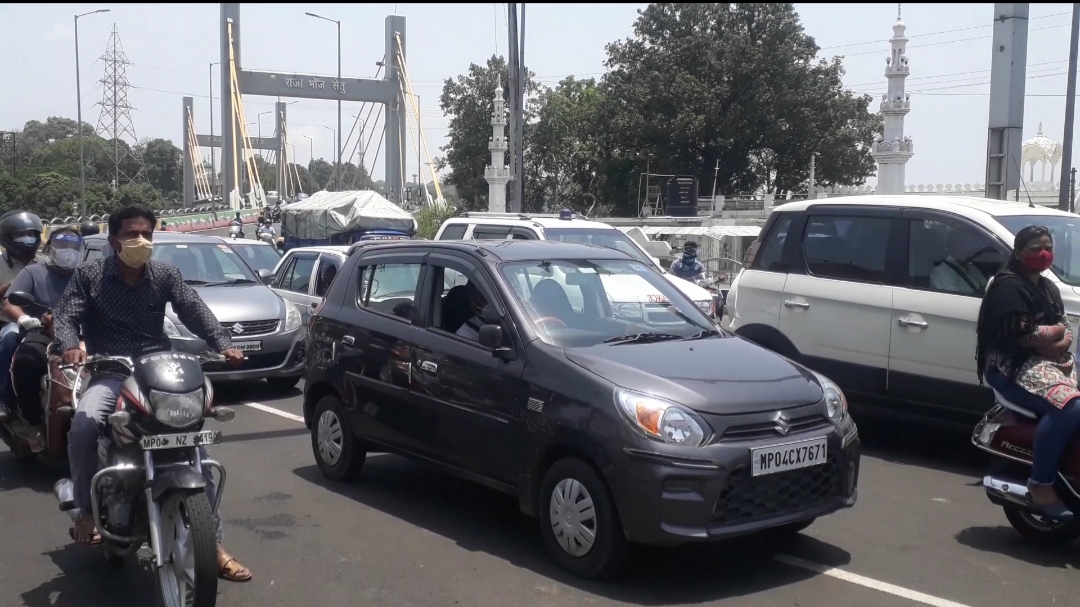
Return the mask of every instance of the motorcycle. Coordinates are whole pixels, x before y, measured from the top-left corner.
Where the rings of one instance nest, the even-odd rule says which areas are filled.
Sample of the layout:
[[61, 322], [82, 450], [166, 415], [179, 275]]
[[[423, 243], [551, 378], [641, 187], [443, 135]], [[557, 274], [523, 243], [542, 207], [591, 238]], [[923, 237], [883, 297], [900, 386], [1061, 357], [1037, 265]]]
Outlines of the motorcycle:
[[230, 225], [229, 235], [233, 238], [244, 238], [243, 230], [241, 225], [237, 224]]
[[[1033, 456], [1033, 446], [1038, 420], [1035, 414], [1003, 397], [1000, 393], [994, 391], [996, 405], [988, 411], [976, 427], [971, 440], [974, 446], [991, 454], [993, 458], [983, 481], [985, 492], [990, 502], [1003, 508], [1007, 520], [1022, 537], [1046, 544], [1065, 544], [1080, 538], [1080, 519], [1056, 521], [1043, 516], [1040, 507], [1034, 503], [1027, 489], [1027, 480], [1030, 474]], [[1075, 438], [1062, 459], [1055, 487], [1056, 492], [1065, 505], [1075, 513], [1080, 511], [1080, 439]]]
[[[48, 372], [41, 377], [38, 392], [42, 414], [40, 423], [35, 425], [28, 422], [17, 407], [12, 411], [11, 419], [0, 427], [0, 436], [19, 461], [32, 461], [39, 455], [62, 459], [67, 457], [67, 434], [74, 411], [72, 392], [78, 374], [75, 370], [61, 369], [61, 357], [48, 355]], [[51, 311], [38, 303], [30, 294], [22, 292], [8, 293], [8, 301], [24, 309], [47, 314]], [[24, 332], [21, 341], [37, 340], [47, 346], [52, 340], [51, 327], [42, 327]], [[18, 387], [20, 382], [13, 380], [13, 388], [19, 398]]]
[[[222, 432], [202, 429], [208, 416], [220, 422], [232, 421], [236, 413], [230, 408], [213, 406], [213, 386], [202, 370], [207, 364], [224, 362], [224, 357], [213, 353], [200, 356], [174, 351], [159, 351], [134, 358], [99, 355], [89, 356], [84, 363], [61, 368], [80, 368], [92, 375], [110, 375], [124, 377], [115, 411], [108, 416], [106, 429], [99, 441], [98, 470], [90, 483], [92, 518], [102, 538], [106, 557], [117, 566], [148, 541], [153, 555], [160, 600], [165, 607], [214, 607], [216, 600], [218, 579], [214, 514], [220, 505], [226, 478], [224, 466], [213, 460], [200, 458], [199, 446], [221, 443]], [[70, 479], [60, 479], [53, 488], [61, 509], [75, 521], [79, 515], [73, 501], [73, 486]], [[219, 478], [214, 503], [208, 500], [203, 467], [218, 471]], [[81, 373], [72, 392], [78, 396], [82, 377]], [[73, 398], [73, 407], [78, 408], [77, 398]]]
[[274, 245], [274, 235], [270, 232], [260, 232], [258, 236], [259, 240], [268, 244]]

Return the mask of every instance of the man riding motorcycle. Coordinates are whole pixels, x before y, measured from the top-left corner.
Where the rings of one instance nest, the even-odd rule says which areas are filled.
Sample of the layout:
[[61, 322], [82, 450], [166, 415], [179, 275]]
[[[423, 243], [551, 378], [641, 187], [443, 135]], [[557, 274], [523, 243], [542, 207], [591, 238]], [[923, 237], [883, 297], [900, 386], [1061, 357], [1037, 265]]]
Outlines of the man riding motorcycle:
[[[35, 263], [43, 229], [42, 222], [37, 215], [24, 211], [12, 211], [0, 217], [0, 245], [4, 249], [0, 263], [0, 298], [5, 297], [11, 283], [25, 267]], [[6, 422], [9, 416], [8, 407], [12, 398], [10, 384], [10, 376], [6, 371], [10, 366], [18, 341], [19, 325], [15, 322], [18, 318], [8, 318], [11, 322], [7, 322], [0, 330], [0, 371], [0, 413], [0, 423]]]
[[257, 238], [263, 239], [263, 234], [268, 234], [270, 239], [266, 241], [271, 243], [276, 236], [276, 233], [269, 218], [263, 218], [260, 226], [258, 229]]
[[672, 263], [670, 267], [670, 273], [685, 280], [691, 281], [697, 276], [705, 271], [705, 266], [697, 259], [698, 253], [697, 254], [698, 246], [696, 242], [688, 241], [683, 247], [683, 253], [682, 258]]
[[[21, 292], [29, 294], [45, 309], [52, 310], [59, 302], [75, 270], [81, 261], [83, 252], [83, 240], [75, 227], [61, 227], [51, 232], [44, 251], [47, 256], [46, 264], [34, 264], [24, 268], [10, 285], [9, 292]], [[16, 396], [14, 403], [20, 410], [23, 420], [39, 434], [36, 429], [41, 423], [42, 412], [39, 392], [42, 378], [48, 370], [48, 349], [50, 337], [39, 334], [27, 334], [16, 349], [10, 368], [10, 375]], [[52, 322], [52, 315], [38, 310], [25, 310], [4, 299], [2, 311], [6, 317], [17, 319], [17, 326], [25, 332], [44, 326], [49, 327]], [[41, 441], [40, 435], [32, 438], [32, 443]]]
[[230, 223], [230, 227], [234, 226], [239, 227], [239, 232], [238, 236], [244, 238], [243, 223], [241, 215], [238, 211], [234, 218]]
[[[233, 347], [228, 334], [196, 292], [187, 284], [174, 266], [151, 259], [156, 218], [153, 212], [142, 206], [130, 205], [109, 216], [109, 243], [115, 254], [85, 263], [69, 284], [55, 313], [53, 331], [65, 364], [85, 363], [88, 355], [102, 354], [134, 357], [147, 352], [172, 350], [171, 343], [163, 331], [165, 306], [170, 303], [185, 326], [233, 364], [242, 362], [245, 356]], [[91, 516], [90, 482], [97, 470], [98, 439], [107, 416], [117, 401], [122, 381], [114, 376], [93, 376], [81, 398], [68, 435], [68, 452], [74, 491], [74, 506], [80, 513], [71, 534], [80, 544], [100, 544], [101, 538]], [[248, 581], [252, 574], [224, 550], [221, 544], [223, 533], [218, 512], [213, 512], [217, 526], [219, 576], [230, 581]], [[217, 489], [208, 466], [204, 471], [208, 496], [212, 504]], [[81, 326], [86, 350], [79, 348]]]

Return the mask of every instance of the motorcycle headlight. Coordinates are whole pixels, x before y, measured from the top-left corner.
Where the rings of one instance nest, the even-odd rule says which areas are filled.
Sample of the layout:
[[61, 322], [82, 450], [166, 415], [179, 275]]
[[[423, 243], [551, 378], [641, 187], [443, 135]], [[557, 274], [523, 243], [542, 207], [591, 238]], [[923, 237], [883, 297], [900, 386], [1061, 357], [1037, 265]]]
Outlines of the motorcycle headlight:
[[698, 420], [696, 415], [683, 406], [646, 395], [619, 388], [615, 393], [617, 408], [634, 429], [651, 439], [668, 444], [698, 447], [706, 440], [705, 422]]
[[203, 387], [185, 394], [176, 394], [161, 392], [154, 390], [150, 390], [150, 403], [155, 417], [159, 422], [174, 427], [181, 428], [189, 426], [199, 421], [203, 418], [205, 410], [205, 400]]
[[164, 317], [163, 330], [166, 336], [170, 338], [183, 338], [177, 327], [168, 317]]
[[823, 391], [827, 415], [831, 421], [838, 425], [843, 422], [847, 415], [848, 411], [848, 404], [845, 397], [839, 387], [833, 382], [827, 378], [819, 374], [815, 374]]
[[286, 311], [286, 315], [284, 331], [282, 332], [289, 332], [298, 329], [301, 324], [301, 314], [296, 305], [291, 302], [285, 301]]

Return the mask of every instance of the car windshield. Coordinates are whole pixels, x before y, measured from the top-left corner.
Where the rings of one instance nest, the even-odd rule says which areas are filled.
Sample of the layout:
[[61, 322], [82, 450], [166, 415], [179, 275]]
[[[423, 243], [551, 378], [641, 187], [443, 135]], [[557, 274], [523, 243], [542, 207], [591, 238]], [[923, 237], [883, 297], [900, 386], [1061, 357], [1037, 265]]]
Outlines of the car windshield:
[[[617, 344], [700, 337], [717, 334], [717, 327], [650, 265], [628, 260], [553, 260], [501, 264], [500, 271], [510, 286], [517, 303], [546, 343], [563, 347], [586, 347], [601, 344]], [[649, 301], [645, 304], [619, 304], [615, 301]], [[652, 308], [643, 313], [642, 307]], [[628, 305], [636, 310], [625, 310]]]
[[544, 232], [547, 240], [600, 246], [621, 251], [642, 262], [652, 266], [654, 265], [650, 258], [643, 253], [624, 233], [615, 228], [599, 229], [565, 228], [546, 228]]
[[257, 271], [264, 269], [273, 271], [281, 257], [276, 248], [268, 245], [247, 245], [233, 244], [232, 248], [237, 251], [242, 258], [246, 261], [251, 268]]
[[181, 244], [165, 243], [155, 243], [152, 259], [173, 265], [178, 268], [184, 280], [190, 284], [228, 284], [244, 282], [259, 282], [250, 269], [233, 249], [226, 244], [196, 243]]
[[1054, 261], [1051, 269], [1061, 281], [1071, 286], [1080, 286], [1080, 217], [1072, 216], [1040, 215], [1022, 215], [1018, 216], [997, 216], [996, 220], [1004, 226], [1014, 235], [1025, 227], [1034, 225], [1047, 227], [1051, 232], [1054, 242]]

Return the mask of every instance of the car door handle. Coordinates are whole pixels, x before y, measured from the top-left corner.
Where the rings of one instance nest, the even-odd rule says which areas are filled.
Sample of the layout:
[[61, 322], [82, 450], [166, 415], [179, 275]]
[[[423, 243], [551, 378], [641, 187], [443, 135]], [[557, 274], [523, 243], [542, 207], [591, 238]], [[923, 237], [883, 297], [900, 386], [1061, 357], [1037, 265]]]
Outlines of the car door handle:
[[785, 307], [792, 308], [808, 309], [810, 307], [810, 303], [791, 300], [785, 300], [783, 303]]
[[341, 340], [343, 344], [350, 345], [354, 345], [355, 341], [354, 337], [349, 335], [344, 335]]
[[431, 373], [437, 373], [438, 367], [436, 363], [429, 361], [422, 361], [420, 364], [420, 368], [424, 371]]
[[897, 325], [904, 327], [911, 327], [924, 328], [928, 327], [928, 323], [923, 321], [919, 321], [904, 317], [900, 317], [897, 321]]

